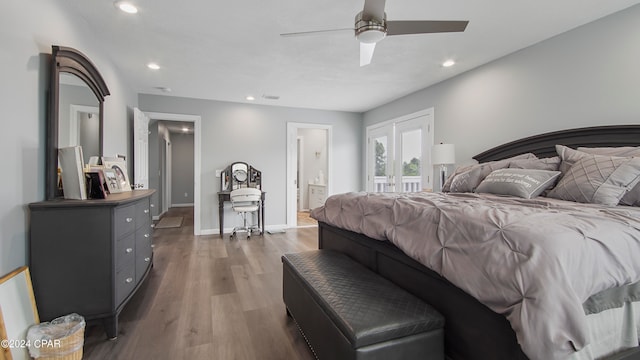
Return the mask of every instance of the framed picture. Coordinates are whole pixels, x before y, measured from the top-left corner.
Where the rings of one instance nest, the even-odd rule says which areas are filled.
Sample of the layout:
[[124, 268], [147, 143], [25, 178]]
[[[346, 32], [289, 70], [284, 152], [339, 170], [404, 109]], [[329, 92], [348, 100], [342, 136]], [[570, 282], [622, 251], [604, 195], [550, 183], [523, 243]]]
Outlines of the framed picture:
[[87, 187], [87, 192], [88, 198], [93, 199], [102, 199], [106, 198], [107, 192], [104, 187], [105, 181], [102, 170], [94, 171], [85, 172], [86, 183]]
[[[39, 317], [37, 311], [30, 275], [27, 267], [22, 267], [0, 278], [0, 337], [5, 345], [5, 340], [14, 341], [19, 343], [26, 340], [26, 334], [29, 327], [39, 323]], [[32, 359], [29, 355], [27, 347], [15, 346], [2, 346], [0, 349], [0, 359]]]
[[102, 162], [106, 170], [107, 169], [111, 169], [115, 170], [116, 174], [119, 184], [120, 192], [131, 191], [130, 181], [128, 176], [126, 162], [123, 158], [119, 157], [114, 158], [110, 157], [103, 157]]
[[111, 194], [123, 192], [120, 186], [121, 182], [119, 180], [116, 172], [114, 169], [104, 167], [102, 171], [106, 185], [108, 190]]

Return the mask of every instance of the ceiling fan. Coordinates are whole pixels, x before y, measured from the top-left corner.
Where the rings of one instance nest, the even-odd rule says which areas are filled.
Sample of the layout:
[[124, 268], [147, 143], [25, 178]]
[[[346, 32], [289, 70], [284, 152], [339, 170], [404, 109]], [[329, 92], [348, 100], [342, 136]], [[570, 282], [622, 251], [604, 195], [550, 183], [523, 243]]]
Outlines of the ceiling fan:
[[356, 15], [354, 28], [338, 29], [315, 31], [288, 33], [280, 34], [284, 37], [308, 35], [348, 30], [355, 32], [356, 39], [360, 42], [360, 66], [370, 65], [376, 44], [387, 36], [400, 35], [430, 33], [457, 32], [464, 32], [469, 21], [387, 21], [384, 9], [386, 0], [365, 0], [364, 9]]

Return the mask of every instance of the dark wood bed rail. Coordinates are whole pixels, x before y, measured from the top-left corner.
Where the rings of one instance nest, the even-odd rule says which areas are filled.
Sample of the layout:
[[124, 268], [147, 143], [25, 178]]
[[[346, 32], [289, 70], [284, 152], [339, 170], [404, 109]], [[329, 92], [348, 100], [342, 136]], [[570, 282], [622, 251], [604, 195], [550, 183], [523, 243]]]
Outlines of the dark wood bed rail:
[[640, 125], [616, 125], [612, 126], [602, 126], [573, 129], [551, 132], [524, 138], [517, 140], [492, 148], [472, 157], [480, 163], [503, 159], [520, 154], [530, 152], [536, 154], [539, 158], [556, 156], [555, 145], [559, 144], [575, 148], [583, 146], [594, 147], [605, 147], [636, 146], [640, 146]]

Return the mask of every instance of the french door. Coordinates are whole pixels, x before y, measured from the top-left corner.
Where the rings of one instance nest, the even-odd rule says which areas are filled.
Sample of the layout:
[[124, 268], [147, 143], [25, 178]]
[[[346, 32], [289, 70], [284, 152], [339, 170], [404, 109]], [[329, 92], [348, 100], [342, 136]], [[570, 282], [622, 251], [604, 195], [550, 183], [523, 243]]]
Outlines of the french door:
[[429, 152], [433, 143], [433, 108], [424, 111], [372, 126], [367, 128], [367, 191], [374, 192], [417, 192], [432, 188], [432, 169]]

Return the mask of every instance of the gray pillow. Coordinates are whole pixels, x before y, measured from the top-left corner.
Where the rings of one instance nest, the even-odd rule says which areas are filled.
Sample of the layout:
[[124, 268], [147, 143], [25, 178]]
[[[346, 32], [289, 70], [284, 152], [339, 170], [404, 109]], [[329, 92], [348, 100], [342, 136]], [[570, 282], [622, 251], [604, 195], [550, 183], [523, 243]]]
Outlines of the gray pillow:
[[536, 197], [548, 188], [552, 186], [561, 173], [557, 171], [529, 169], [509, 168], [507, 169], [499, 169], [492, 172], [479, 184], [475, 191], [477, 193], [489, 193], [501, 195], [510, 195], [528, 199]]
[[572, 165], [579, 160], [584, 156], [587, 155], [586, 153], [572, 149], [563, 145], [556, 145], [556, 151], [561, 160], [559, 168], [563, 175], [568, 172]]
[[478, 164], [474, 164], [456, 168], [453, 173], [449, 176], [445, 182], [442, 187], [442, 191], [445, 192], [449, 192], [451, 187], [451, 184], [454, 178], [458, 175], [464, 172], [471, 170], [473, 167], [478, 166]]
[[536, 159], [535, 155], [531, 153], [526, 153], [502, 160], [488, 162], [479, 164], [471, 165], [456, 171], [443, 186], [443, 191], [458, 192], [473, 192], [483, 179], [493, 171], [495, 170], [509, 167], [510, 163], [515, 160], [524, 159]]
[[[565, 172], [555, 188], [549, 192], [548, 197], [584, 203], [593, 203], [611, 206], [617, 206], [626, 191], [634, 187], [640, 180], [640, 158], [634, 158], [596, 155], [582, 153], [583, 155]], [[580, 155], [571, 153], [571, 157]]]
[[[640, 157], [640, 147], [604, 147], [594, 148], [580, 147], [576, 150], [591, 154], [615, 156], [634, 157]], [[624, 194], [619, 204], [635, 206], [640, 206], [640, 182], [637, 185]]]
[[561, 160], [559, 156], [554, 156], [556, 157], [537, 159], [523, 159], [515, 160], [510, 162], [509, 168], [530, 169], [543, 170], [554, 171], [558, 171]]

